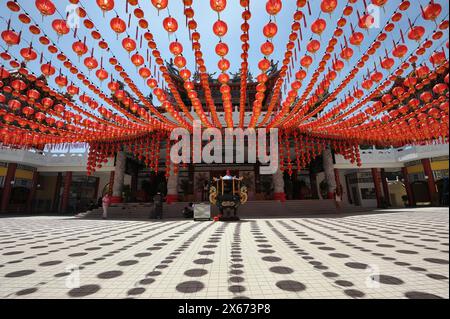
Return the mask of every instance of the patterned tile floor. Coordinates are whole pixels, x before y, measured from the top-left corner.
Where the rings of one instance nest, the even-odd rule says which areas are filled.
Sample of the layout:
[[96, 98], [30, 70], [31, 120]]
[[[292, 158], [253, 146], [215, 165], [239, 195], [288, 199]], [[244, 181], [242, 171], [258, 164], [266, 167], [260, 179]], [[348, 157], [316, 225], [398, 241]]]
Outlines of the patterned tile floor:
[[177, 221], [150, 222], [144, 221], [83, 220], [59, 217], [0, 218], [0, 298], [284, 298], [449, 298], [449, 209], [423, 209], [390, 211], [385, 213], [354, 216], [327, 216], [303, 218], [245, 220], [240, 223], [224, 223]]

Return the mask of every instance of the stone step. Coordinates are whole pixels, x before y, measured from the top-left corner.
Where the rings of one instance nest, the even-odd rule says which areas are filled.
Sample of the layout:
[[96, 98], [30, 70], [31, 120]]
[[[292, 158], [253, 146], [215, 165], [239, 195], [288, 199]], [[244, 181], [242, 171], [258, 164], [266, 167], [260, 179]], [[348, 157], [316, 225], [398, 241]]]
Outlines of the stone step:
[[[336, 208], [333, 200], [307, 200], [305, 201], [288, 201], [284, 202], [274, 201], [255, 201], [249, 202], [245, 205], [241, 206], [239, 210], [239, 216], [244, 218], [249, 217], [253, 218], [258, 217], [282, 217], [312, 215], [336, 214]], [[148, 219], [153, 210], [153, 205], [149, 203], [142, 204], [140, 203], [127, 203], [125, 204], [115, 204], [108, 208], [108, 217], [114, 219]], [[163, 218], [183, 218], [181, 210], [189, 204], [181, 202], [163, 206]], [[344, 204], [342, 210], [346, 213], [355, 213], [367, 211], [368, 209], [353, 206], [348, 204]], [[100, 207], [82, 215], [83, 217], [90, 218], [101, 218], [103, 211]], [[215, 206], [211, 209], [213, 217], [219, 213], [218, 209]]]

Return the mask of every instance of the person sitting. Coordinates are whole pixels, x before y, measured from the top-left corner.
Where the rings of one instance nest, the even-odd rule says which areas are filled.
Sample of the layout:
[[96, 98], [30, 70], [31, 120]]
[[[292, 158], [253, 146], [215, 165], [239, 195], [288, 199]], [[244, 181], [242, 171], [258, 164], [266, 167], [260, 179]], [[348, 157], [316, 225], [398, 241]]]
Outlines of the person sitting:
[[185, 218], [190, 219], [194, 217], [194, 210], [193, 203], [189, 203], [188, 206], [183, 209], [182, 213], [184, 217]]

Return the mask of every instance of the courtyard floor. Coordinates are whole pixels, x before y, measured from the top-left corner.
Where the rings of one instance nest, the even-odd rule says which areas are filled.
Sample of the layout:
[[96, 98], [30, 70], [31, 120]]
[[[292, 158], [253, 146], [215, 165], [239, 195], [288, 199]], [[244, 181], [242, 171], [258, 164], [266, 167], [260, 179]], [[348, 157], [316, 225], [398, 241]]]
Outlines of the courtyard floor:
[[250, 298], [449, 298], [449, 209], [424, 208], [396, 210], [369, 214], [276, 219], [263, 219], [245, 220], [239, 223], [220, 223], [167, 220], [162, 222], [144, 221], [91, 220], [62, 217], [0, 217], [0, 298]]

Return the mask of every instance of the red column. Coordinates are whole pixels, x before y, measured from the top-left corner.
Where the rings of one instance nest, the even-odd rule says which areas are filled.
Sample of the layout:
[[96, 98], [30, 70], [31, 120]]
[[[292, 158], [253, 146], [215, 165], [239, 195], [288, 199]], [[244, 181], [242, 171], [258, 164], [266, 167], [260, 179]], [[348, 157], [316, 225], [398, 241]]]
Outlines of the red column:
[[402, 173], [406, 191], [408, 199], [409, 206], [411, 206], [411, 207], [415, 205], [413, 193], [411, 185], [409, 181], [409, 178], [407, 166], [402, 168]]
[[27, 201], [27, 212], [31, 213], [31, 210], [32, 206], [35, 196], [37, 188], [39, 176], [39, 174], [36, 170], [33, 174], [32, 184], [31, 187], [29, 195]]
[[438, 203], [438, 197], [434, 176], [431, 165], [431, 163], [430, 159], [422, 159], [422, 163], [424, 170], [425, 175], [427, 178], [428, 188], [430, 196], [432, 203], [432, 205], [437, 205]]
[[70, 196], [70, 191], [72, 180], [72, 172], [66, 172], [64, 180], [64, 187], [62, 201], [61, 208], [61, 212], [65, 213], [67, 210], [69, 202]]
[[112, 171], [110, 173], [110, 178], [108, 192], [109, 195], [112, 195], [114, 183], [114, 179], [115, 173], [116, 172]]
[[384, 197], [388, 206], [391, 206], [390, 197], [389, 187], [385, 172], [385, 169], [381, 169], [381, 175], [382, 185], [383, 189]]
[[373, 168], [372, 171], [372, 175], [374, 183], [376, 195], [377, 203], [377, 207], [379, 208], [383, 208], [383, 197], [381, 187], [381, 179], [379, 171], [377, 168]]
[[5, 177], [4, 183], [4, 187], [1, 202], [0, 212], [2, 212], [3, 213], [7, 211], [11, 195], [13, 185], [10, 183], [14, 181], [14, 180], [17, 167], [17, 163], [9, 163], [8, 166], [7, 173]]

